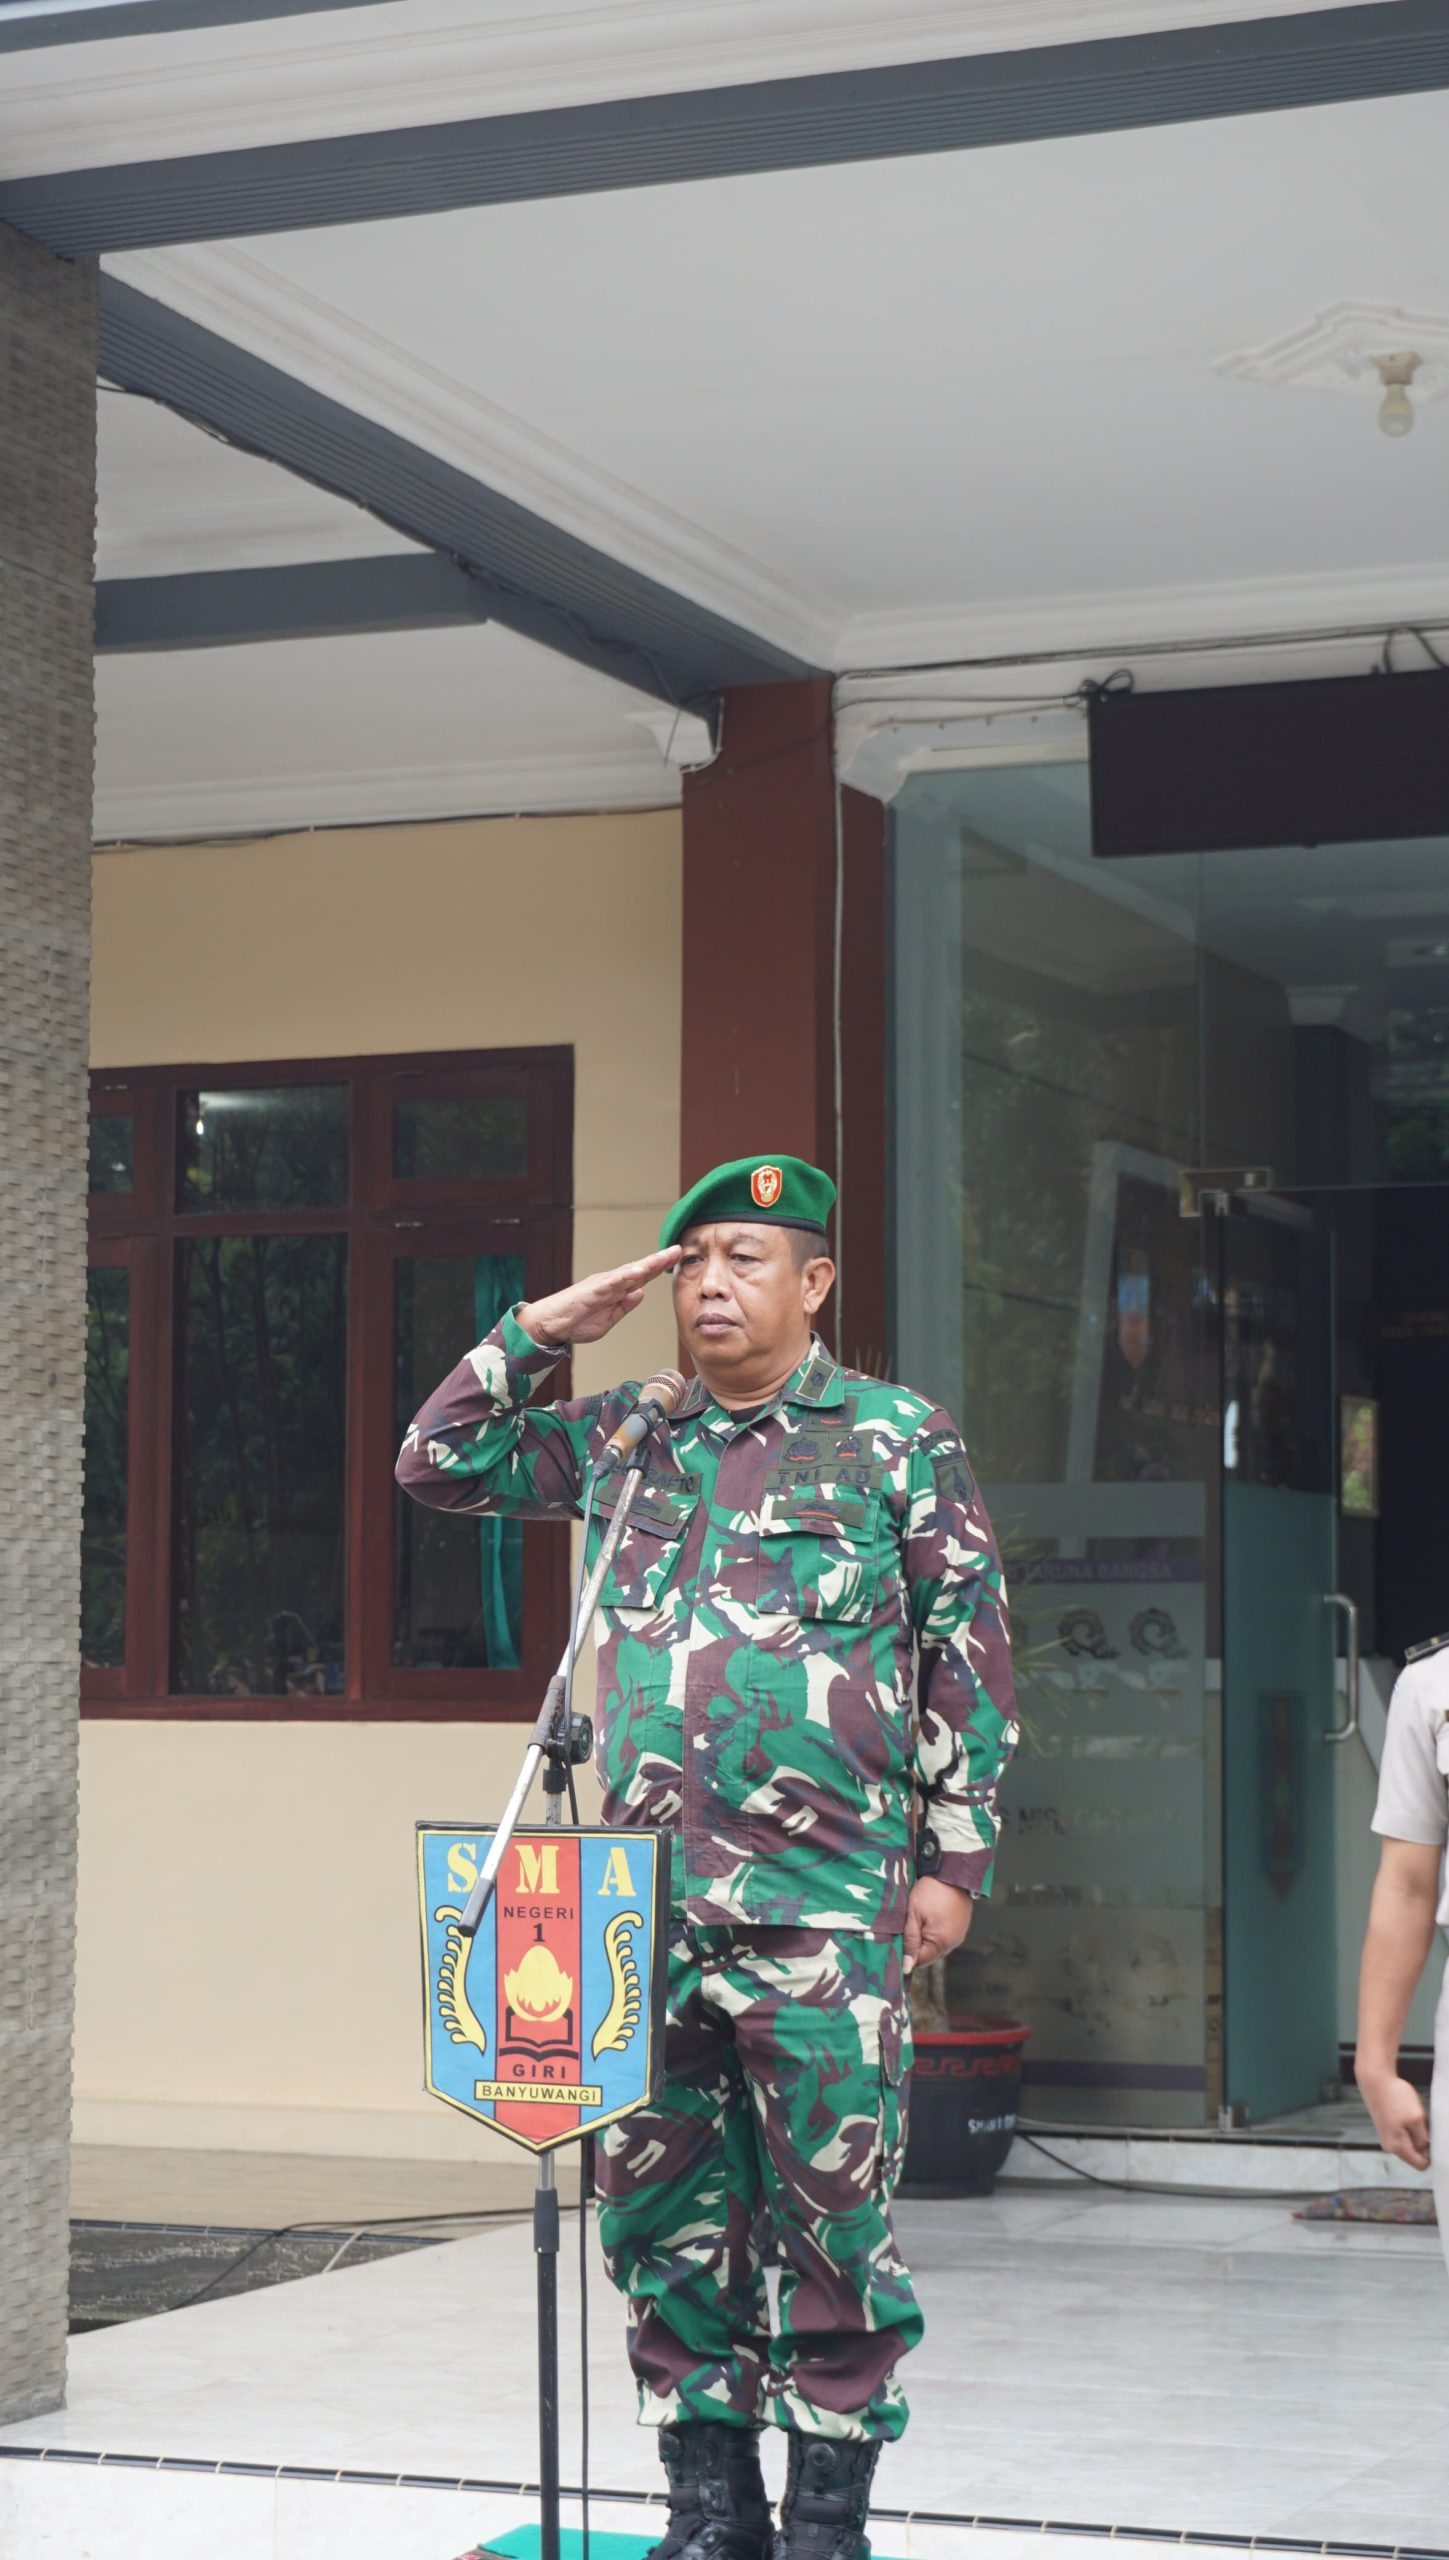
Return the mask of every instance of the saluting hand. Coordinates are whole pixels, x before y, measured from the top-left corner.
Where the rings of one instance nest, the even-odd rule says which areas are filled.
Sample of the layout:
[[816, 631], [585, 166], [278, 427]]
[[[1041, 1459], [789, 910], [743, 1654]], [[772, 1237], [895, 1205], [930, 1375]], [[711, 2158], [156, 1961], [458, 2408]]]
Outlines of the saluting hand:
[[591, 1275], [553, 1294], [523, 1305], [517, 1318], [526, 1332], [539, 1344], [560, 1348], [601, 1339], [641, 1303], [649, 1282], [678, 1263], [682, 1248], [676, 1244], [608, 1272]]

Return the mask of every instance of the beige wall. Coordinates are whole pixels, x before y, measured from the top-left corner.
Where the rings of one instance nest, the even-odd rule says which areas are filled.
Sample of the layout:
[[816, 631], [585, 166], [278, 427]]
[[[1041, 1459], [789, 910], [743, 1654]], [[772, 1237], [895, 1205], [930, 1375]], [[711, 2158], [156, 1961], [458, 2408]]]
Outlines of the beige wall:
[[[486, 1817], [498, 1809], [522, 1750], [519, 1727], [308, 1723], [90, 1722], [83, 1727], [77, 2135], [85, 2139], [471, 2158], [479, 2141], [462, 2119], [423, 2096], [411, 1826], [419, 1816]], [[99, 1067], [559, 1043], [575, 1050], [575, 1269], [616, 1263], [649, 1242], [675, 1189], [679, 1156], [680, 836], [676, 812], [323, 832], [247, 843], [106, 851], [95, 858], [93, 1061]], [[669, 1301], [656, 1297], [573, 1369], [582, 1391], [674, 1357]]]

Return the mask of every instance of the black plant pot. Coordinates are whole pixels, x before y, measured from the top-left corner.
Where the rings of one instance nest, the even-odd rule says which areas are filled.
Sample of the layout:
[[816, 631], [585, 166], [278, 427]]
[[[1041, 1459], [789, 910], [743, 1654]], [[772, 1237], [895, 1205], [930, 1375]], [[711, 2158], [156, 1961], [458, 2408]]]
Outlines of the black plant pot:
[[917, 2032], [910, 2084], [907, 2149], [899, 2192], [906, 2198], [989, 2196], [1011, 2147], [1016, 2128], [1024, 2045], [1031, 2029], [1008, 2021], [980, 2018], [947, 2032]]

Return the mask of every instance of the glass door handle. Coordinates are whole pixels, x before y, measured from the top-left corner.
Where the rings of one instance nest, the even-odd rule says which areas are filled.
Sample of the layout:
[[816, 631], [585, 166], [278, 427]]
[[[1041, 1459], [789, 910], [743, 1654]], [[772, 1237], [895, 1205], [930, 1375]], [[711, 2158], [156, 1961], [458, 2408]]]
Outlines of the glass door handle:
[[1342, 1725], [1327, 1730], [1322, 1737], [1327, 1743], [1340, 1744], [1352, 1738], [1359, 1730], [1360, 1615], [1357, 1602], [1341, 1591], [1323, 1594], [1324, 1604], [1342, 1612], [1346, 1623], [1346, 1672], [1347, 1716]]

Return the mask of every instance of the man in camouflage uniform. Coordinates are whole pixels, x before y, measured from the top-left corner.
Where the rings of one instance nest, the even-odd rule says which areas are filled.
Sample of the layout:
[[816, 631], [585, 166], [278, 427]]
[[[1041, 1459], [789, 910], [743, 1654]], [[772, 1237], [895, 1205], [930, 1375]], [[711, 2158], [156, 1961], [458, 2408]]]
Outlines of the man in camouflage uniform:
[[[765, 2418], [789, 2431], [789, 2478], [775, 2550], [782, 2560], [860, 2560], [874, 2459], [908, 2415], [895, 2367], [923, 2326], [888, 2210], [903, 2147], [909, 1968], [957, 1945], [991, 1876], [997, 1782], [1015, 1738], [1005, 1598], [993, 1537], [952, 1420], [921, 1397], [838, 1366], [810, 1327], [834, 1280], [824, 1229], [835, 1186], [799, 1160], [775, 1156], [719, 1167], [673, 1207], [653, 1256], [513, 1310], [443, 1383], [406, 1436], [398, 1480], [423, 1502], [465, 1513], [578, 1514], [588, 1468], [633, 1400], [630, 1390], [553, 1406], [531, 1400], [569, 1344], [599, 1339], [671, 1268], [679, 1332], [698, 1372], [668, 1431], [659, 1435], [600, 1604], [599, 1759], [608, 1824], [659, 1824], [674, 1837], [665, 2083], [657, 2104], [612, 2128], [599, 2144], [600, 2230], [611, 2274], [630, 2301], [630, 2349], [644, 2421], [659, 2427], [672, 2504], [662, 2560], [764, 2560], [771, 2538], [756, 2441]], [[766, 2248], [780, 2263], [779, 2320], [772, 2338], [762, 2268]], [[600, 1487], [601, 1515], [619, 1498], [615, 1476]]]

